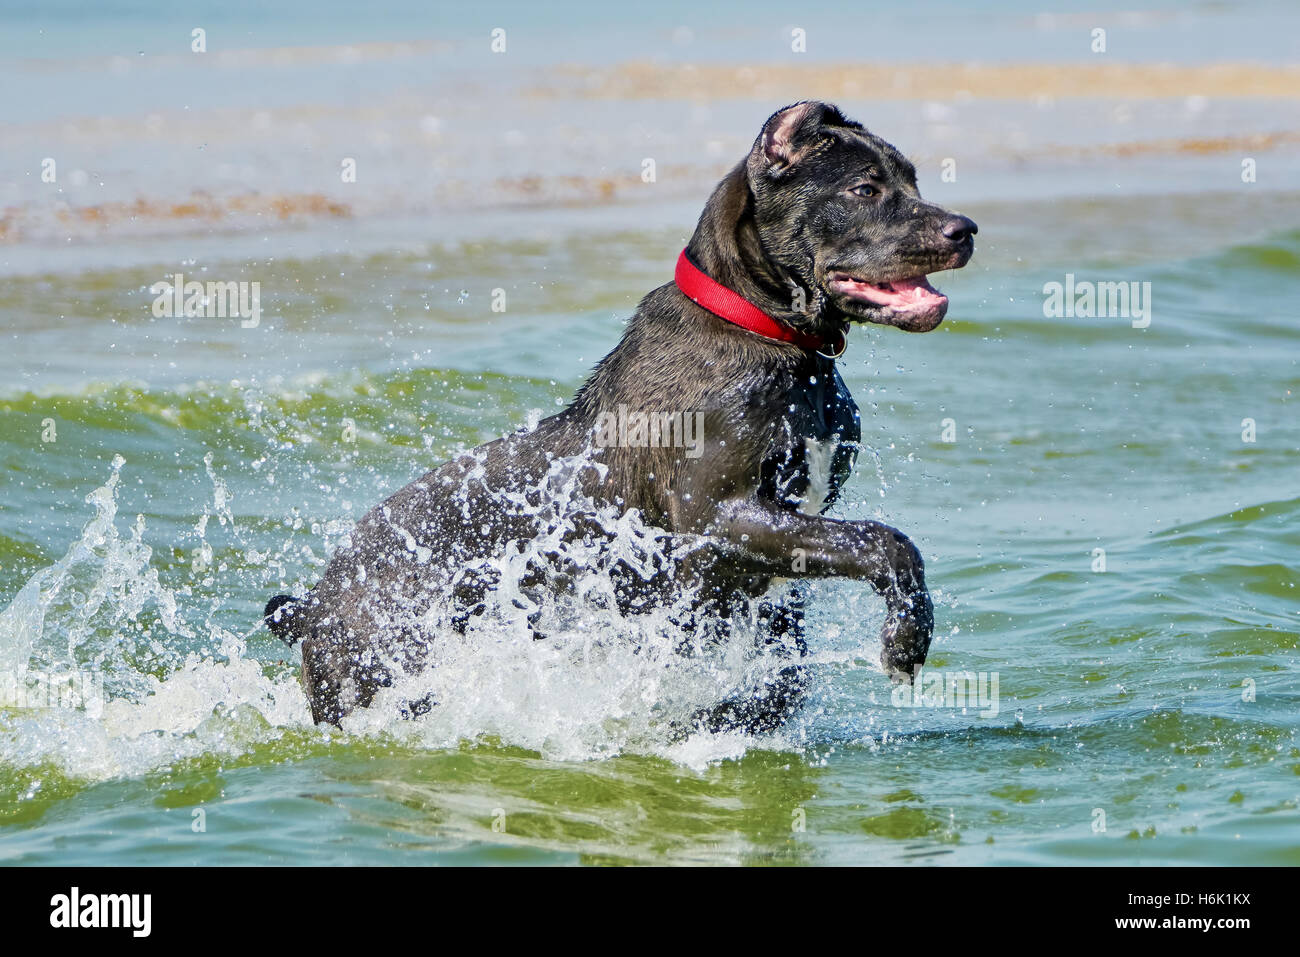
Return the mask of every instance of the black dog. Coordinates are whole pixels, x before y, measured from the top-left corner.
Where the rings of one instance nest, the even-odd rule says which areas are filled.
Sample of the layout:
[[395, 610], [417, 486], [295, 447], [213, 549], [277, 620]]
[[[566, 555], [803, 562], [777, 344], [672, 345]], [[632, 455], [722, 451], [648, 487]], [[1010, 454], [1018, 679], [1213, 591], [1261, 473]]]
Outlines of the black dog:
[[[467, 453], [413, 482], [364, 516], [306, 598], [273, 597], [265, 613], [275, 635], [302, 644], [302, 679], [316, 720], [336, 723], [404, 671], [418, 669], [437, 624], [465, 630], [484, 610], [486, 596], [500, 585], [499, 561], [540, 540], [550, 541], [543, 560], [530, 562], [517, 587], [539, 595], [573, 580], [576, 545], [598, 553], [615, 538], [599, 511], [633, 512], [683, 546], [678, 557], [649, 572], [612, 561], [619, 610], [625, 615], [690, 599], [681, 627], [725, 637], [730, 616], [753, 612], [792, 659], [804, 651], [800, 597], [763, 599], [775, 579], [838, 576], [865, 581], [886, 599], [882, 663], [892, 675], [908, 676], [926, 657], [934, 621], [920, 554], [903, 534], [881, 523], [823, 518], [855, 461], [860, 432], [858, 411], [834, 365], [850, 322], [872, 322], [923, 333], [939, 325], [948, 304], [925, 275], [968, 263], [977, 224], [920, 199], [913, 167], [897, 150], [827, 104], [803, 101], [770, 117], [748, 156], [716, 188], [680, 261], [675, 279], [645, 296], [617, 347], [601, 361], [569, 407], [538, 424]], [[804, 696], [804, 669], [789, 663], [756, 693], [734, 698], [695, 718], [698, 726], [759, 732], [776, 728]]]

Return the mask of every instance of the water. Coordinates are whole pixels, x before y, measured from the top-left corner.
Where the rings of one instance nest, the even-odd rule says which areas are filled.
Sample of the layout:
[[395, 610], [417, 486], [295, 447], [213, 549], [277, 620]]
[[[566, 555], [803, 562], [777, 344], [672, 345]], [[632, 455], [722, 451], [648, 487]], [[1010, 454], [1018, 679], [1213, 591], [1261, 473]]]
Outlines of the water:
[[[865, 454], [836, 514], [879, 517], [908, 531], [926, 556], [938, 621], [931, 668], [998, 676], [997, 707], [901, 707], [876, 664], [882, 607], [868, 591], [842, 582], [817, 583], [811, 623], [812, 702], [777, 736], [667, 738], [654, 716], [742, 664], [632, 660], [598, 608], [549, 644], [516, 641], [508, 631], [449, 649], [436, 678], [449, 703], [416, 722], [363, 712], [339, 732], [311, 726], [292, 654], [255, 624], [267, 596], [313, 583], [338, 540], [368, 507], [435, 463], [559, 408], [615, 341], [640, 296], [665, 280], [708, 190], [772, 108], [838, 79], [822, 76], [775, 102], [726, 90], [679, 100], [673, 91], [622, 100], [574, 92], [562, 64], [588, 61], [607, 71], [643, 56], [728, 65], [762, 59], [748, 33], [712, 47], [710, 21], [668, 8], [661, 29], [632, 37], [604, 19], [574, 30], [574, 46], [496, 66], [472, 62], [477, 25], [458, 20], [421, 29], [263, 26], [231, 6], [244, 49], [315, 44], [320, 56], [193, 68], [158, 49], [159, 23], [96, 40], [91, 29], [45, 22], [40, 46], [0, 65], [5, 77], [49, 77], [49, 110], [29, 96], [6, 114], [0, 154], [25, 173], [0, 180], [0, 318], [0, 671], [14, 676], [79, 669], [102, 679], [103, 708], [0, 708], [0, 859], [7, 863], [1300, 863], [1299, 552], [1300, 186], [1295, 87], [1258, 96], [1207, 85], [1179, 96], [852, 98], [840, 103], [918, 159], [925, 194], [969, 213], [982, 227], [970, 267], [935, 279], [953, 301], [947, 321], [925, 337], [874, 327], [855, 330], [841, 370], [864, 411]], [[1189, 62], [1221, 34], [1224, 60], [1288, 61], [1246, 43], [1248, 16], [1150, 5], [1135, 63]], [[180, 270], [196, 278], [261, 282], [264, 312], [256, 329], [225, 318], [154, 318], [148, 286]], [[1069, 275], [1151, 283], [1152, 319], [1044, 317], [1043, 286]], [[958, 60], [1028, 63], [1042, 58], [968, 23]], [[1063, 28], [1008, 2], [996, 22], [1064, 41]], [[412, 43], [363, 56], [349, 84], [341, 43]], [[59, 159], [59, 183], [42, 185], [31, 155]], [[339, 157], [360, 155], [358, 183], [339, 183]], [[72, 92], [87, 76], [106, 80], [87, 100]], [[643, 157], [657, 158], [656, 183], [639, 180]], [[1258, 161], [1257, 182], [1241, 181], [1244, 156]], [[947, 156], [958, 159], [956, 182], [939, 178]], [[420, 85], [441, 68], [456, 87]], [[1259, 3], [1256, 23], [1281, 12]]]

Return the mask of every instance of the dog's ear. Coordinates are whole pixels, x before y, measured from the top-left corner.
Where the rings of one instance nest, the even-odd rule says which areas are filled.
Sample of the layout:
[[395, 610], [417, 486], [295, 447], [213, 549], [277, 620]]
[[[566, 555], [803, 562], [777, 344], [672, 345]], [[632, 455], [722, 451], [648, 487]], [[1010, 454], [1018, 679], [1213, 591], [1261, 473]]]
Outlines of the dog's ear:
[[823, 139], [822, 129], [825, 125], [846, 124], [845, 119], [838, 109], [828, 104], [816, 101], [804, 101], [777, 111], [767, 120], [751, 154], [751, 161], [770, 174], [778, 175], [797, 163], [809, 150]]

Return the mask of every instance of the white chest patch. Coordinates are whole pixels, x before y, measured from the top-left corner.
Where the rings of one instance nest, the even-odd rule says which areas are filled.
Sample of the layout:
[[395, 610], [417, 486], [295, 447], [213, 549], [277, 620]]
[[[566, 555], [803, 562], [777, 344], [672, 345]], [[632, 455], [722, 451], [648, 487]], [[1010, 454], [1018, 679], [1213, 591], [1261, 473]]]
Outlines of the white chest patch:
[[808, 437], [804, 437], [805, 457], [809, 482], [800, 510], [806, 514], [812, 515], [819, 514], [830, 494], [832, 467], [835, 452], [839, 443], [835, 440], [818, 441]]

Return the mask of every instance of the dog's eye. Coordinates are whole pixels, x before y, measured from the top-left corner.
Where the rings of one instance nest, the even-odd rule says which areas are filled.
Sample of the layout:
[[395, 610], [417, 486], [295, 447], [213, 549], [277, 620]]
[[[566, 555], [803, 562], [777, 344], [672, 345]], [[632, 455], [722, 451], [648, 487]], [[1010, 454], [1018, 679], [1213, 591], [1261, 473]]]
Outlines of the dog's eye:
[[870, 184], [863, 183], [852, 188], [850, 192], [860, 197], [867, 198], [876, 195], [877, 189]]

